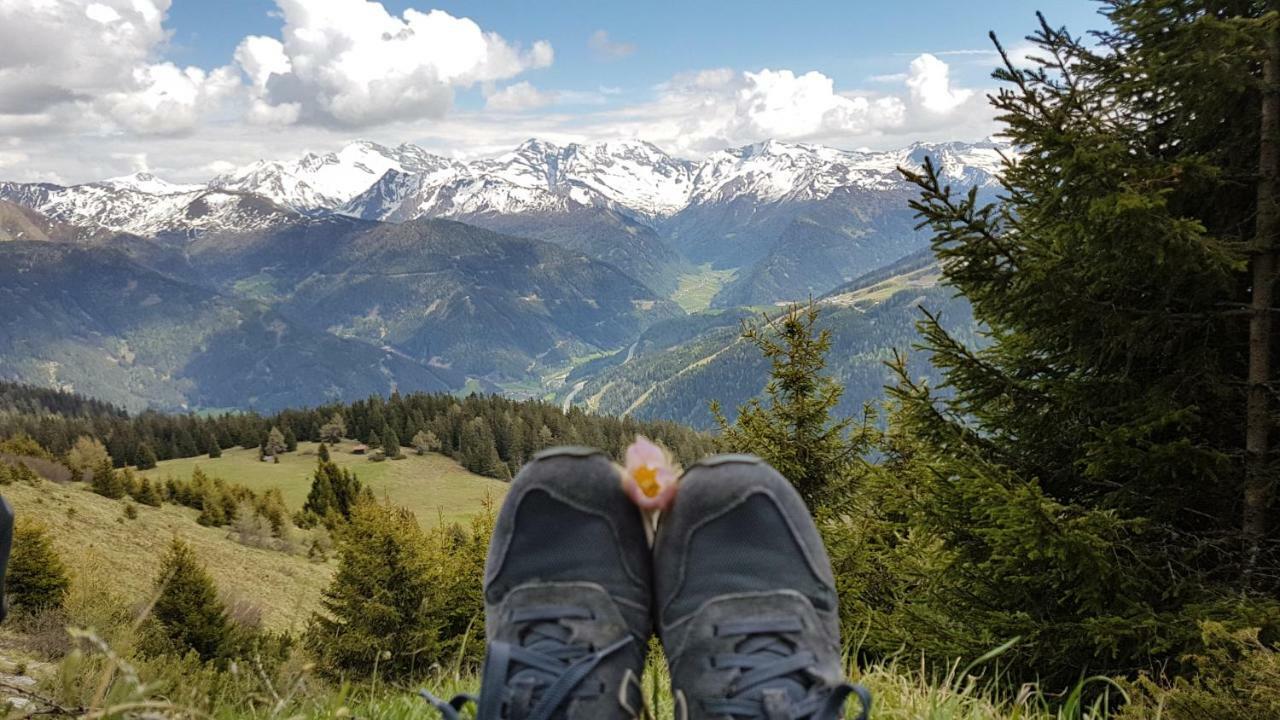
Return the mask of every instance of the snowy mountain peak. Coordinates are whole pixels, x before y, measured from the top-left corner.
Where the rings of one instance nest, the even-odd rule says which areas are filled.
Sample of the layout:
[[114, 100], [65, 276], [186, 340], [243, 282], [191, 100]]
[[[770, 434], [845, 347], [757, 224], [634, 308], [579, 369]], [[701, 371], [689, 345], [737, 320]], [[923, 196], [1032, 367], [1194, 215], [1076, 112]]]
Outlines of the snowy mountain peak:
[[294, 162], [258, 161], [233, 172], [214, 178], [209, 187], [259, 194], [281, 205], [306, 213], [327, 212], [344, 204], [373, 185], [388, 171], [419, 173], [433, 172], [451, 165], [450, 161], [431, 154], [416, 146], [403, 144], [393, 149], [370, 141], [349, 142], [336, 152], [319, 154], [310, 151]]
[[187, 184], [176, 184], [163, 180], [148, 172], [143, 171], [128, 175], [115, 177], [105, 180], [100, 184], [116, 189], [129, 190], [156, 195], [167, 195], [187, 193], [203, 190], [204, 186]]

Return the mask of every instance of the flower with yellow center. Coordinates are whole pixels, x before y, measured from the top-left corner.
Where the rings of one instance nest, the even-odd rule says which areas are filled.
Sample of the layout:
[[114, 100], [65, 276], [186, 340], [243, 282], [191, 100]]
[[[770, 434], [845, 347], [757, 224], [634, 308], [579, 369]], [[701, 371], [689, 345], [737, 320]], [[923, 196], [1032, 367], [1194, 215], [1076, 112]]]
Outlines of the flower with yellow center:
[[637, 436], [636, 440], [626, 449], [623, 473], [623, 488], [636, 505], [647, 512], [654, 512], [667, 508], [674, 498], [679, 473], [675, 463], [664, 449], [642, 436]]

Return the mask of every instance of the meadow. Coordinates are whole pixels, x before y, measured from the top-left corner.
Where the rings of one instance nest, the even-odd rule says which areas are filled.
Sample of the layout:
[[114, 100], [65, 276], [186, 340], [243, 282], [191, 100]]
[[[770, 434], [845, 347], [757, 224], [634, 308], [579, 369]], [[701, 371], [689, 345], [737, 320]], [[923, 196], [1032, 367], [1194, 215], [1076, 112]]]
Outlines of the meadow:
[[[340, 466], [353, 472], [378, 498], [413, 511], [422, 525], [428, 527], [464, 520], [474, 514], [488, 497], [499, 504], [507, 489], [506, 483], [471, 473], [446, 456], [433, 453], [418, 455], [407, 449], [405, 459], [374, 462], [366, 455], [351, 454], [355, 442], [344, 441], [331, 448], [331, 459]], [[197, 466], [208, 475], [261, 492], [276, 488], [280, 490], [290, 511], [300, 510], [307, 497], [316, 463], [318, 442], [299, 442], [297, 451], [280, 455], [278, 463], [259, 461], [257, 449], [226, 449], [218, 459], [201, 456], [163, 461], [156, 468], [139, 473], [155, 481], [167, 478], [188, 479]]]

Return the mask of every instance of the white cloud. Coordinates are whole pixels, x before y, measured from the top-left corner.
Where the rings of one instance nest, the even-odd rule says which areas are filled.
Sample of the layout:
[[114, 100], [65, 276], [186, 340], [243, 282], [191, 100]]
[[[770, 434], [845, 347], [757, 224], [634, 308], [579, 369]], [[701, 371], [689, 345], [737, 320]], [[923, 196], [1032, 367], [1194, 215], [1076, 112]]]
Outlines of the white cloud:
[[848, 96], [835, 91], [833, 79], [815, 71], [798, 75], [790, 70], [763, 69], [758, 72], [737, 72], [730, 69], [715, 69], [680, 75], [656, 88], [658, 96], [654, 102], [604, 113], [620, 136], [645, 138], [673, 152], [694, 155], [769, 138], [793, 141], [840, 142], [875, 134], [902, 125], [906, 109], [903, 99], [893, 96]]
[[947, 64], [935, 56], [927, 53], [920, 55], [911, 62], [906, 83], [910, 91], [911, 99], [921, 107], [930, 112], [943, 114], [951, 111], [962, 104], [974, 94], [971, 90], [953, 88], [950, 79], [950, 71]]
[[235, 50], [234, 59], [248, 76], [253, 87], [264, 90], [272, 75], [284, 75], [292, 71], [292, 64], [281, 42], [276, 38], [261, 36], [246, 36]]
[[[357, 136], [392, 145], [409, 141], [451, 156], [470, 157], [506, 150], [533, 135], [559, 143], [624, 138], [648, 139], [672, 153], [689, 157], [769, 138], [853, 147], [893, 148], [912, 141], [983, 137], [995, 128], [981, 90], [957, 86], [946, 63], [933, 55], [902, 60], [903, 72], [879, 77], [859, 88], [841, 87], [827, 74], [786, 69], [712, 69], [678, 75], [648, 89], [609, 87], [544, 89], [522, 75], [552, 62], [555, 53], [545, 42], [519, 47], [465, 19], [438, 12], [388, 13], [380, 3], [361, 0], [278, 0], [284, 27], [279, 37], [245, 36], [226, 67], [207, 70], [165, 62], [167, 0], [0, 0], [0, 179], [82, 182], [129, 173], [143, 156], [152, 172], [175, 181], [199, 181], [260, 158], [293, 158], [306, 151], [328, 151]], [[454, 91], [477, 87], [487, 100], [482, 111], [453, 108]]]
[[65, 131], [114, 120], [118, 125], [137, 133], [176, 133], [192, 129], [209, 102], [220, 100], [233, 91], [239, 82], [229, 70], [207, 71], [152, 61], [155, 50], [168, 40], [163, 21], [171, 0], [100, 0], [86, 4], [75, 0], [6, 0], [0, 4], [0, 115], [26, 117], [25, 121], [0, 123], [32, 130]]
[[527, 81], [523, 81], [506, 87], [499, 91], [489, 95], [486, 100], [486, 109], [501, 112], [518, 112], [543, 107], [556, 101], [556, 97], [554, 93], [540, 91]]
[[121, 126], [140, 134], [172, 134], [186, 132], [197, 126], [205, 115], [216, 109], [223, 100], [235, 93], [239, 86], [239, 80], [231, 68], [221, 68], [209, 73], [194, 67], [182, 69], [170, 62], [136, 67], [133, 73], [134, 88], [105, 95], [102, 104], [111, 118]]
[[633, 43], [613, 41], [606, 30], [601, 29], [596, 31], [588, 38], [588, 46], [600, 59], [611, 60], [623, 58], [633, 54], [637, 48]]
[[527, 50], [514, 46], [495, 33], [483, 31], [474, 21], [436, 10], [425, 13], [410, 8], [397, 18], [379, 3], [362, 0], [277, 0], [285, 23], [281, 42], [266, 38], [246, 38], [235, 55], [256, 89], [252, 113], [260, 120], [367, 127], [405, 118], [441, 118], [452, 106], [454, 89], [511, 78], [525, 71], [549, 65], [555, 56], [549, 43], [537, 41]]
[[522, 81], [496, 91], [487, 92], [485, 110], [502, 113], [526, 112], [546, 107], [550, 105], [575, 106], [595, 106], [607, 104], [609, 93], [602, 90], [590, 91], [560, 90], [542, 91], [526, 81]]

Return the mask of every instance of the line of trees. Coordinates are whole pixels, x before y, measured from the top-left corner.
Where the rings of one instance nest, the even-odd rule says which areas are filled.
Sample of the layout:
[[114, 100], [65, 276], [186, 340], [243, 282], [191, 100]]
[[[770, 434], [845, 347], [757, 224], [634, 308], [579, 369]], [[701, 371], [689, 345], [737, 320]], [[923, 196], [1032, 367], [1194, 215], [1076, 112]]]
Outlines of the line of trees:
[[33, 413], [34, 403], [22, 403], [0, 410], [0, 438], [28, 436], [55, 458], [86, 451], [85, 443], [98, 442], [116, 467], [135, 466], [146, 470], [162, 460], [208, 455], [214, 458], [230, 447], [261, 448], [268, 456], [295, 448], [298, 441], [336, 441], [343, 438], [375, 439], [386, 457], [397, 457], [403, 439], [455, 458], [472, 472], [496, 478], [510, 478], [536, 451], [557, 444], [584, 444], [618, 453], [639, 433], [662, 441], [687, 463], [713, 448], [712, 438], [671, 422], [645, 422], [594, 415], [573, 407], [567, 412], [550, 403], [474, 395], [464, 398], [443, 394], [400, 394], [299, 410], [287, 410], [268, 416], [251, 413], [228, 413], [212, 416], [147, 413], [131, 416], [81, 400], [67, 400], [63, 405], [91, 409], [73, 414], [57, 414], [58, 404], [46, 403]]

